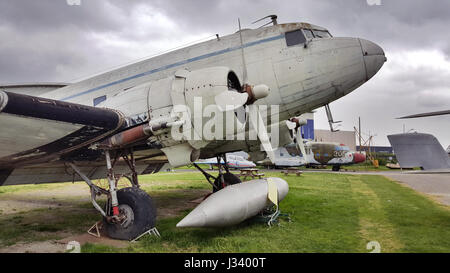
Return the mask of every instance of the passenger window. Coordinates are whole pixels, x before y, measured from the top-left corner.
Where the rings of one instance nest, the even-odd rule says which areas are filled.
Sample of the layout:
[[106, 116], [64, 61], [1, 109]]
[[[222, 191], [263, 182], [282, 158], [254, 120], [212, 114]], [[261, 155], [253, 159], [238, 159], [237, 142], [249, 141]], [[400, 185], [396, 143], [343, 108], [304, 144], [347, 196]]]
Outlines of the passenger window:
[[311, 30], [307, 29], [304, 29], [303, 32], [307, 39], [313, 39], [314, 37], [314, 36]]
[[304, 43], [306, 42], [306, 39], [301, 30], [295, 30], [297, 31], [287, 32], [285, 33], [285, 37], [287, 46], [292, 46]]
[[94, 98], [93, 103], [94, 107], [95, 106], [106, 100], [106, 95], [101, 96], [96, 98]]

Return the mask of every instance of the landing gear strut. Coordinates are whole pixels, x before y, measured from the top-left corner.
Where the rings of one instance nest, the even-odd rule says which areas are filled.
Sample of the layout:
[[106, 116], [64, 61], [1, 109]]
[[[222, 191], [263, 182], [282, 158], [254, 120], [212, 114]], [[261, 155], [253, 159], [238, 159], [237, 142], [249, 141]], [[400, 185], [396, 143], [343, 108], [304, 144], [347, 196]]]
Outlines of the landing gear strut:
[[[210, 184], [211, 184], [213, 188], [213, 192], [219, 191], [220, 190], [229, 185], [240, 183], [243, 182], [237, 176], [230, 172], [228, 166], [226, 158], [226, 154], [220, 154], [215, 157], [217, 158], [219, 175], [216, 177], [206, 172], [202, 169], [196, 164], [195, 163], [193, 164], [198, 170], [202, 172], [202, 173]], [[224, 163], [223, 165], [221, 164], [222, 160], [222, 158]], [[223, 172], [225, 169], [225, 173]]]
[[332, 167], [332, 171], [339, 171], [340, 170], [340, 166], [338, 165], [333, 165]]
[[[91, 180], [76, 166], [72, 163], [68, 163], [72, 168], [89, 186], [91, 190], [91, 199], [93, 206], [103, 215], [103, 225], [109, 237], [117, 239], [128, 240], [132, 240], [151, 229], [155, 227], [156, 217], [156, 208], [150, 196], [144, 191], [139, 188], [135, 163], [132, 150], [117, 152], [114, 160], [111, 160], [110, 151], [105, 149], [105, 155], [107, 171], [107, 178], [109, 183], [109, 189], [105, 189], [93, 184]], [[131, 171], [130, 175], [125, 174], [117, 175], [114, 172], [114, 167], [120, 156], [123, 159]], [[124, 177], [130, 177], [132, 186], [130, 187], [117, 190], [117, 185], [119, 178]], [[96, 197], [105, 194], [108, 198], [104, 210], [96, 201]]]

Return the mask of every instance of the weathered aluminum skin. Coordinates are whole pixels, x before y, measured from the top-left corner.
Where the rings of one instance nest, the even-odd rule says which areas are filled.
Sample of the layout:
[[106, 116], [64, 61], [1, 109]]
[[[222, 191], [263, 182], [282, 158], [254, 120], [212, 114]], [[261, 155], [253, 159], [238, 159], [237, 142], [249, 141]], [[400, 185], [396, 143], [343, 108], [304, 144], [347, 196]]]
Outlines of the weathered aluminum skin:
[[[383, 63], [385, 59], [384, 54], [379, 47], [365, 40], [354, 38], [335, 38], [311, 39], [306, 48], [302, 45], [287, 47], [284, 37], [285, 32], [300, 28], [302, 24], [284, 24], [253, 30], [242, 30], [244, 52], [248, 71], [248, 81], [253, 84], [264, 83], [270, 87], [271, 93], [267, 98], [257, 102], [261, 104], [274, 104], [281, 105], [282, 118], [292, 117], [309, 110], [314, 109], [345, 95], [352, 91], [373, 76], [372, 71], [378, 70], [379, 63]], [[241, 48], [238, 33], [222, 37], [218, 40], [212, 40], [172, 52], [121, 68], [46, 94], [44, 96], [56, 99], [66, 100], [89, 105], [97, 97], [104, 95], [111, 97], [124, 90], [141, 84], [171, 76], [179, 69], [195, 70], [215, 66], [225, 66], [236, 72], [240, 77], [243, 73], [242, 66]], [[157, 101], [171, 90], [160, 90], [159, 96], [155, 96], [152, 100]], [[363, 47], [368, 53], [363, 57]], [[368, 62], [375, 58], [378, 62]]]

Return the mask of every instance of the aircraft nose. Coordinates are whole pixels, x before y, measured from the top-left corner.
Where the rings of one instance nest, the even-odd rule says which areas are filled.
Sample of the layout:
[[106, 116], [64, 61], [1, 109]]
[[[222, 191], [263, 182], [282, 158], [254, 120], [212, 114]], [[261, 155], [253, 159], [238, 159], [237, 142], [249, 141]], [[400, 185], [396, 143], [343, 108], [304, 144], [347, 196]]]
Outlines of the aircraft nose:
[[371, 78], [380, 70], [384, 63], [387, 59], [383, 50], [380, 46], [368, 40], [363, 39], [359, 39], [360, 41], [362, 51], [366, 70], [367, 80]]
[[361, 153], [355, 152], [353, 155], [354, 163], [361, 163], [365, 161], [366, 160], [366, 156], [365, 155]]

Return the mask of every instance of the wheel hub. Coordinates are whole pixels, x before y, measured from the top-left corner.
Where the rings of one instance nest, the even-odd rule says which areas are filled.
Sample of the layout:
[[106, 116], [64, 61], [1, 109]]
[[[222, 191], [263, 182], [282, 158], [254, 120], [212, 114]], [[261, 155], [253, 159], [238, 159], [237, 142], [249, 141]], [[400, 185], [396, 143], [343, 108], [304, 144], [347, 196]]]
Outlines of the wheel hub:
[[124, 228], [126, 228], [130, 226], [134, 221], [134, 213], [131, 207], [125, 204], [121, 204], [120, 206], [119, 204], [119, 209], [121, 222], [121, 226]]

